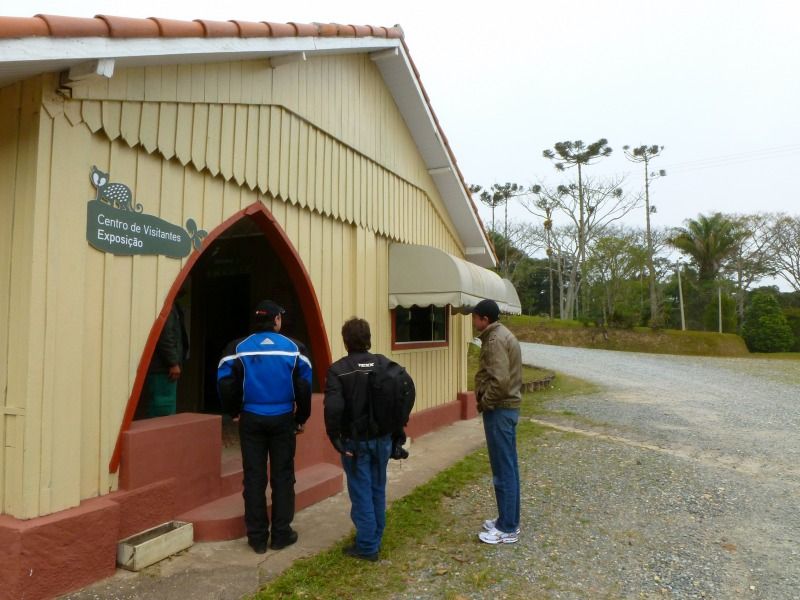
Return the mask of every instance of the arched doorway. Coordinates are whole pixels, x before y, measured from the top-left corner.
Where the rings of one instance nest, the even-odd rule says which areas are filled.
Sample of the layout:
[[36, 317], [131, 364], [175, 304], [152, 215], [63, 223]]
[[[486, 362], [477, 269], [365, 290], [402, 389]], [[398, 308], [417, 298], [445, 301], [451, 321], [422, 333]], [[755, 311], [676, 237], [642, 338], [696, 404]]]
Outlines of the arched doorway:
[[283, 230], [261, 203], [256, 203], [235, 214], [212, 231], [203, 243], [202, 249], [189, 259], [172, 286], [159, 315], [152, 327], [140, 363], [109, 467], [111, 473], [119, 468], [122, 433], [128, 429], [136, 413], [148, 367], [165, 322], [180, 290], [188, 290], [189, 323], [191, 334], [190, 359], [179, 387], [178, 411], [205, 412], [220, 412], [214, 389], [215, 367], [225, 343], [249, 332], [252, 307], [262, 298], [269, 297], [282, 304], [289, 312], [285, 325], [285, 333], [305, 343], [309, 350], [314, 368], [314, 389], [319, 392], [324, 385], [324, 376], [331, 361], [331, 353], [317, 297], [307, 271], [298, 254]]

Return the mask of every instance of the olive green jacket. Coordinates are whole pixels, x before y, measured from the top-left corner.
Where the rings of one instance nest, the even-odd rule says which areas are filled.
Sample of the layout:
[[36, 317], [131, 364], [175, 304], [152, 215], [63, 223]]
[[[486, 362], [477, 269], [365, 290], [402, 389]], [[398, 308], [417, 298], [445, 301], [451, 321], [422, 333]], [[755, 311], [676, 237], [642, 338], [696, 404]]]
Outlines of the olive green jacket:
[[521, 401], [522, 371], [521, 364], [521, 352], [519, 342], [509, 330], [499, 322], [491, 324], [479, 334], [482, 343], [479, 361], [479, 368], [475, 376], [475, 391], [479, 411], [490, 410], [497, 408], [519, 408]]

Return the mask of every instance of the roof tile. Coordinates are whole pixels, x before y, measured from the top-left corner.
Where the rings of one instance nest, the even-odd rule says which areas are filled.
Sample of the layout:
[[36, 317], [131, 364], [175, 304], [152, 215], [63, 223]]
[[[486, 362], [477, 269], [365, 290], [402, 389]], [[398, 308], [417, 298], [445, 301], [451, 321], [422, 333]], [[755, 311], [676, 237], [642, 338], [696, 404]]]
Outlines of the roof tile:
[[373, 37], [404, 39], [403, 29], [397, 25], [391, 28], [371, 26], [348, 25], [332, 23], [317, 23], [313, 24], [295, 23], [251, 22], [235, 20], [227, 21], [217, 21], [201, 19], [190, 21], [152, 17], [144, 19], [105, 15], [97, 15], [93, 18], [71, 17], [39, 14], [32, 18], [10, 17], [0, 17], [0, 38], [20, 38], [40, 36], [71, 37], [158, 38], [207, 37], [211, 38], [222, 37]]
[[375, 26], [370, 26], [370, 27], [372, 31], [372, 35], [375, 37], [386, 38], [387, 36], [387, 29], [383, 27]]
[[336, 25], [331, 23], [320, 23], [316, 25], [320, 36], [325, 37], [334, 37], [338, 35], [338, 29]]
[[318, 29], [316, 25], [310, 24], [296, 23], [290, 22], [289, 24], [296, 28], [298, 37], [314, 37], [318, 35]]
[[136, 18], [112, 16], [110, 15], [96, 15], [96, 19], [103, 20], [107, 24], [111, 37], [116, 38], [147, 38], [160, 36], [159, 25], [154, 20]]
[[356, 37], [367, 37], [371, 35], [371, 29], [369, 26], [353, 25], [352, 26], [354, 29]]
[[50, 34], [47, 24], [41, 17], [7, 17], [0, 19], [0, 39], [5, 38], [13, 38], [43, 36], [49, 36]]
[[271, 37], [296, 37], [296, 29], [292, 24], [281, 23], [263, 22], [269, 26]]
[[105, 21], [95, 18], [67, 17], [52, 15], [37, 14], [36, 17], [40, 18], [46, 22], [51, 36], [56, 37], [107, 37], [110, 35], [108, 26]]
[[239, 36], [243, 38], [258, 37], [270, 37], [270, 28], [265, 22], [254, 22], [235, 20], [230, 21], [234, 23], [238, 26], [239, 32]]
[[47, 27], [47, 23], [41, 17], [5, 17], [0, 20], [0, 38], [31, 37], [43, 35], [50, 35], [50, 31]]
[[201, 23], [205, 31], [205, 36], [210, 38], [225, 37], [239, 37], [239, 28], [235, 22], [227, 21], [218, 21], [201, 19], [197, 19], [196, 22]]
[[204, 30], [201, 24], [193, 21], [177, 20], [152, 17], [148, 18], [158, 25], [160, 36], [173, 38], [178, 37], [202, 37], [204, 34]]

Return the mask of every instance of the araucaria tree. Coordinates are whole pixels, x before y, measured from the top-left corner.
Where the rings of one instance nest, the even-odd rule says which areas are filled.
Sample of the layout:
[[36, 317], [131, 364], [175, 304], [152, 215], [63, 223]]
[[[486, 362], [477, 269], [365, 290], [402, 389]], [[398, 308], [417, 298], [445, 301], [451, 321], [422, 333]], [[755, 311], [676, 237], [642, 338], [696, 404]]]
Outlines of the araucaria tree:
[[659, 306], [659, 301], [656, 283], [656, 275], [654, 263], [654, 250], [651, 232], [650, 215], [656, 212], [655, 206], [650, 204], [650, 183], [655, 179], [666, 175], [666, 170], [650, 171], [650, 161], [660, 155], [664, 147], [656, 145], [643, 145], [633, 148], [627, 145], [623, 147], [626, 158], [631, 161], [642, 164], [644, 168], [645, 191], [644, 195], [646, 214], [646, 230], [647, 256], [650, 308], [650, 326], [660, 326], [664, 323]]
[[585, 223], [587, 214], [589, 208], [586, 203], [585, 190], [583, 179], [583, 168], [600, 159], [609, 156], [613, 151], [604, 137], [586, 146], [582, 140], [557, 142], [552, 149], [543, 150], [543, 156], [553, 162], [556, 169], [560, 171], [565, 171], [574, 167], [577, 172], [577, 184], [573, 187], [577, 194], [578, 208], [577, 212], [578, 256], [578, 264], [581, 271], [581, 279], [585, 275], [584, 270], [587, 240]]
[[[479, 194], [480, 201], [492, 209], [492, 231], [496, 231], [494, 213], [496, 207], [504, 206], [504, 231], [503, 235], [508, 241], [508, 203], [511, 198], [527, 193], [523, 186], [516, 183], [507, 182], [504, 184], [493, 184], [488, 190], [484, 190], [480, 185], [469, 185], [469, 191], [473, 194]], [[508, 245], [506, 244], [504, 252], [503, 267], [503, 274], [508, 275]]]
[[557, 142], [552, 149], [543, 150], [543, 156], [554, 162], [555, 169], [562, 171], [575, 167], [577, 171], [577, 186], [579, 210], [578, 236], [579, 260], [581, 264], [585, 259], [586, 240], [584, 227], [586, 208], [584, 195], [583, 176], [582, 171], [584, 167], [601, 158], [609, 156], [613, 151], [605, 137], [587, 146], [581, 140]]
[[472, 195], [476, 195], [480, 201], [491, 209], [492, 220], [491, 225], [491, 231], [495, 231], [495, 209], [502, 204], [502, 198], [493, 196], [483, 189], [481, 185], [469, 185], [469, 191]]
[[[560, 293], [564, 303], [562, 318], [573, 319], [577, 313], [576, 306], [580, 291], [585, 288], [586, 274], [585, 264], [589, 245], [609, 226], [616, 222], [638, 205], [639, 198], [626, 195], [621, 187], [622, 179], [598, 180], [582, 176], [580, 188], [577, 184], [559, 185], [554, 189], [540, 183], [531, 188], [531, 197], [521, 199], [521, 205], [534, 215], [543, 216], [548, 220], [556, 213], [571, 222], [576, 239], [576, 255], [569, 261], [568, 280]], [[549, 238], [552, 242], [553, 237], [551, 229]]]

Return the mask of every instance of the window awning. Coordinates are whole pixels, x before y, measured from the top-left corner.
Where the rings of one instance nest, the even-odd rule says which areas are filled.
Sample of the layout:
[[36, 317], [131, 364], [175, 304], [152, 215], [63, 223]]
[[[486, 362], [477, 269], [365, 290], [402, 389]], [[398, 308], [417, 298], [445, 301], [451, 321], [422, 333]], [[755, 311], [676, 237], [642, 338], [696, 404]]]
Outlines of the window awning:
[[389, 308], [433, 305], [438, 306], [451, 305], [454, 312], [467, 313], [481, 300], [488, 298], [496, 301], [503, 313], [521, 314], [521, 303], [512, 283], [489, 270], [429, 246], [394, 243], [389, 248]]

